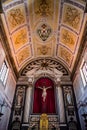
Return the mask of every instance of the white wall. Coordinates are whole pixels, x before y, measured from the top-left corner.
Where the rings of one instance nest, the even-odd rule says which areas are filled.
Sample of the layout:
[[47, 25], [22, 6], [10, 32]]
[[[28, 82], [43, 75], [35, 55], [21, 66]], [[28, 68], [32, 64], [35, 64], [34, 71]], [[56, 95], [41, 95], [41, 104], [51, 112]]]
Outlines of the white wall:
[[86, 50], [85, 50], [81, 60], [79, 58], [79, 63], [77, 69], [77, 71], [76, 71], [73, 83], [75, 94], [77, 103], [78, 111], [80, 119], [80, 123], [81, 123], [82, 130], [85, 130], [84, 121], [82, 116], [83, 110], [81, 106], [82, 102], [84, 103], [84, 102], [87, 98], [87, 84], [84, 88], [84, 86], [81, 75], [80, 71], [80, 67], [83, 60], [84, 58], [87, 63], [87, 47]]
[[[5, 106], [3, 106], [2, 111], [3, 115], [4, 114], [1, 118], [0, 123], [0, 130], [7, 130], [8, 125], [9, 121], [9, 120], [11, 109], [12, 104], [15, 90], [16, 85], [16, 81], [13, 73], [10, 66], [8, 64], [9, 70], [8, 77], [6, 82], [5, 87], [1, 82], [0, 80], [0, 101], [1, 103], [4, 99], [5, 103]], [[5, 54], [1, 44], [1, 41], [0, 43], [0, 70], [2, 65], [2, 64], [5, 58]]]

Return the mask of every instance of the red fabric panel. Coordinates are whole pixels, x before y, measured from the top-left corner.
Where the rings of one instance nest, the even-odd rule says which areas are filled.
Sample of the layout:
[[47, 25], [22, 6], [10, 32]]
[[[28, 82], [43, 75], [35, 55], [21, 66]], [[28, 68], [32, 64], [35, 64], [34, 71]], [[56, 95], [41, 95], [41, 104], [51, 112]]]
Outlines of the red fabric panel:
[[[48, 114], [52, 113], [50, 114], [54, 113], [52, 114], [56, 113], [55, 108], [55, 102], [54, 89], [54, 85], [52, 81], [53, 80], [51, 80], [48, 78], [41, 78], [35, 83], [34, 96], [33, 111], [33, 113], [50, 113]], [[47, 94], [45, 102], [43, 100], [42, 94], [43, 90], [37, 87], [42, 87], [45, 86], [45, 88], [50, 87], [52, 87], [46, 90]]]

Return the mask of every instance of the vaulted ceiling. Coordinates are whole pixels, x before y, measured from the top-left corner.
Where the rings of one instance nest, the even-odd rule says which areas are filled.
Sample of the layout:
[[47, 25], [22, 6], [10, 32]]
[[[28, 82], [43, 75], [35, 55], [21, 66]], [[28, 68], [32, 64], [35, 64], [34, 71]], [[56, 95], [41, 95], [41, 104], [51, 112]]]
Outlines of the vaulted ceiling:
[[68, 69], [72, 72], [75, 63], [79, 48], [82, 44], [81, 40], [85, 25], [84, 20], [85, 22], [85, 9], [86, 5], [85, 0], [3, 0], [3, 10], [2, 19], [4, 27], [8, 40], [11, 52], [11, 56], [12, 56], [18, 71], [27, 63], [32, 59], [40, 57], [44, 58], [49, 57], [55, 58], [57, 59], [67, 66]]

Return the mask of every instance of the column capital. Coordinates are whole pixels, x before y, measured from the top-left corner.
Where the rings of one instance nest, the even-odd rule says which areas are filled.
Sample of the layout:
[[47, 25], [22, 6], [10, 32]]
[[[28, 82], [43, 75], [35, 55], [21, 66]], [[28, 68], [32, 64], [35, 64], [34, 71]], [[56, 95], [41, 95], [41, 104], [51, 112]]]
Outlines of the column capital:
[[30, 86], [32, 86], [34, 81], [34, 76], [30, 76], [29, 78], [28, 76], [28, 82]]
[[62, 80], [58, 77], [56, 77], [55, 80], [56, 87], [60, 87], [61, 81]]

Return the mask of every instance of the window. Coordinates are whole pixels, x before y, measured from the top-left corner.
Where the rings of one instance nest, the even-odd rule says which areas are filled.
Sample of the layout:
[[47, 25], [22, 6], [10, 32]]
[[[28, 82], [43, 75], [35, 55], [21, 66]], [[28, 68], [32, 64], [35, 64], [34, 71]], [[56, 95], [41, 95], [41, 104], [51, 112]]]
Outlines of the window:
[[83, 60], [80, 71], [81, 71], [81, 75], [84, 86], [86, 86], [87, 84], [87, 62]]
[[7, 79], [8, 73], [8, 69], [9, 71], [6, 61], [4, 61], [1, 68], [0, 73], [0, 81], [5, 85]]

